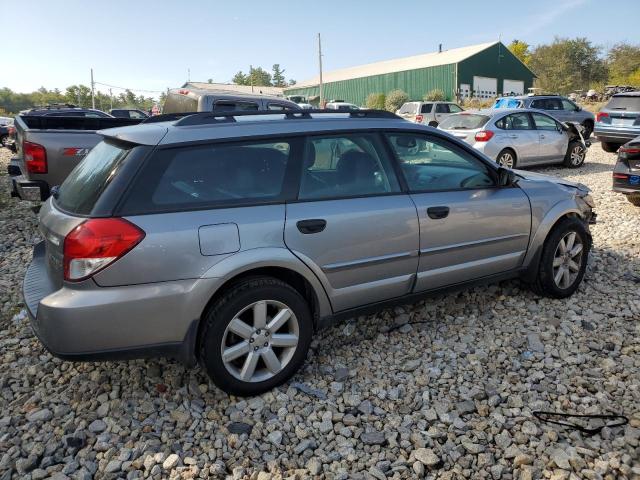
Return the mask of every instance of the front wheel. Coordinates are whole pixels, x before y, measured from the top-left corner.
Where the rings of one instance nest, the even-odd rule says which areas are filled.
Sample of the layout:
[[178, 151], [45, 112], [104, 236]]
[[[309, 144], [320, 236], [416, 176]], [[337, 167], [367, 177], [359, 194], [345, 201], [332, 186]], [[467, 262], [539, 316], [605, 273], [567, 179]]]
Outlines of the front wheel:
[[583, 222], [576, 218], [566, 218], [554, 227], [546, 239], [539, 265], [539, 270], [533, 288], [538, 293], [545, 296], [556, 298], [565, 298], [571, 295], [576, 291], [584, 276], [591, 246], [591, 238]]
[[576, 140], [569, 143], [567, 151], [563, 163], [565, 167], [572, 168], [577, 168], [583, 165], [584, 161], [586, 157], [586, 149], [582, 143], [582, 142]]
[[635, 193], [631, 194], [627, 194], [626, 196], [628, 201], [634, 205], [635, 206], [640, 207], [640, 193]]
[[305, 299], [290, 285], [272, 277], [256, 277], [242, 281], [234, 286], [215, 302], [204, 318], [205, 325], [201, 335], [200, 358], [212, 381], [225, 392], [241, 396], [256, 395], [271, 389], [285, 382], [300, 368], [306, 357], [313, 331], [312, 317]]
[[510, 149], [504, 149], [497, 155], [496, 162], [501, 166], [512, 169], [516, 167], [517, 162], [515, 153]]

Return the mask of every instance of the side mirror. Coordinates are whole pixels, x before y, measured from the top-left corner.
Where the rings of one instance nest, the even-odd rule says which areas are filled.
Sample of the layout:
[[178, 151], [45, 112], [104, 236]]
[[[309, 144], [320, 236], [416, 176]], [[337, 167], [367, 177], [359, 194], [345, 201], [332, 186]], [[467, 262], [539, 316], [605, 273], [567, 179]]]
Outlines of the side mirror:
[[499, 167], [498, 172], [498, 178], [499, 186], [504, 187], [509, 187], [515, 183], [515, 175], [513, 171], [509, 169], [503, 167]]
[[582, 111], [582, 107], [577, 105], [575, 109], [577, 112]]

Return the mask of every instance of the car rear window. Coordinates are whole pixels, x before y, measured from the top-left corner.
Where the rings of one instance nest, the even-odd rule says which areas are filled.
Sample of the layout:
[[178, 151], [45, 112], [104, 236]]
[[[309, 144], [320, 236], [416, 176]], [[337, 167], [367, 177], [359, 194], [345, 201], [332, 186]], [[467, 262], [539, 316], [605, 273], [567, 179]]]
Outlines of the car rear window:
[[120, 169], [133, 147], [129, 144], [123, 144], [106, 141], [102, 141], [92, 149], [90, 153], [75, 167], [60, 187], [57, 195], [54, 200], [56, 205], [63, 210], [73, 214], [84, 215], [90, 214], [96, 202]]
[[470, 130], [480, 128], [488, 122], [490, 117], [478, 114], [455, 114], [457, 115], [452, 115], [444, 119], [440, 124], [440, 129], [459, 130]]
[[501, 98], [497, 100], [496, 101], [493, 107], [494, 109], [507, 108], [520, 108], [522, 104], [523, 103], [519, 100], [514, 98]]
[[605, 108], [611, 110], [619, 110], [636, 112], [640, 112], [640, 96], [613, 96], [609, 101]]
[[279, 201], [283, 195], [285, 175], [291, 147], [289, 141], [262, 141], [227, 144], [213, 144], [160, 150], [147, 162], [137, 177], [123, 206], [123, 211], [129, 213], [146, 213], [265, 203]]

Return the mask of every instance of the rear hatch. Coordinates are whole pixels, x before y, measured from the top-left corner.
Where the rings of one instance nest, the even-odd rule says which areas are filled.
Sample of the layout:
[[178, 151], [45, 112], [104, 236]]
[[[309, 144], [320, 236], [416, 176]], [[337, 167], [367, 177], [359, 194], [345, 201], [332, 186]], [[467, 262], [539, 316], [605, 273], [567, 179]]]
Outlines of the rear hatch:
[[401, 108], [398, 110], [397, 115], [408, 121], [415, 122], [417, 114], [420, 107], [420, 103], [416, 102], [408, 102], [403, 104]]
[[99, 143], [71, 173], [59, 189], [43, 206], [39, 215], [39, 226], [45, 243], [47, 271], [52, 282], [58, 288], [62, 287], [64, 276], [64, 240], [69, 233], [93, 214], [97, 203], [103, 193], [114, 179], [129, 157], [134, 145], [117, 141], [109, 140]]
[[439, 124], [438, 129], [443, 130], [457, 138], [464, 141], [469, 144], [473, 145], [475, 142], [475, 137], [476, 133], [482, 130], [485, 125], [489, 122], [490, 118], [489, 116], [481, 114], [464, 112], [465, 113], [454, 114], [447, 117]]
[[597, 116], [597, 121], [605, 125], [609, 125], [613, 127], [636, 128], [640, 129], [640, 95], [615, 95], [610, 99], [608, 103]]

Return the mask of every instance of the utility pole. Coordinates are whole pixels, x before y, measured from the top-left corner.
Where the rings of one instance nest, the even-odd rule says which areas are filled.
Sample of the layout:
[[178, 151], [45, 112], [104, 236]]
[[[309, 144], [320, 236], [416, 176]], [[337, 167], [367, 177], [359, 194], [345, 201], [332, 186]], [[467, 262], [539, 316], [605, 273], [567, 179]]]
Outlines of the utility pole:
[[188, 82], [190, 82], [190, 68], [188, 68]]
[[113, 102], [112, 89], [110, 88], [109, 87], [110, 104], [110, 108], [112, 111], [113, 107]]
[[319, 72], [319, 107], [324, 109], [323, 83], [322, 72], [322, 61], [321, 40], [321, 36], [318, 32], [318, 50]]
[[95, 102], [94, 85], [94, 81], [93, 70], [91, 67], [91, 90], [92, 104], [92, 108], [95, 109]]
[[249, 73], [249, 77], [251, 86], [251, 91], [253, 94], [254, 90], [254, 86], [253, 75], [252, 76], [253, 70], [252, 65], [250, 65]]

